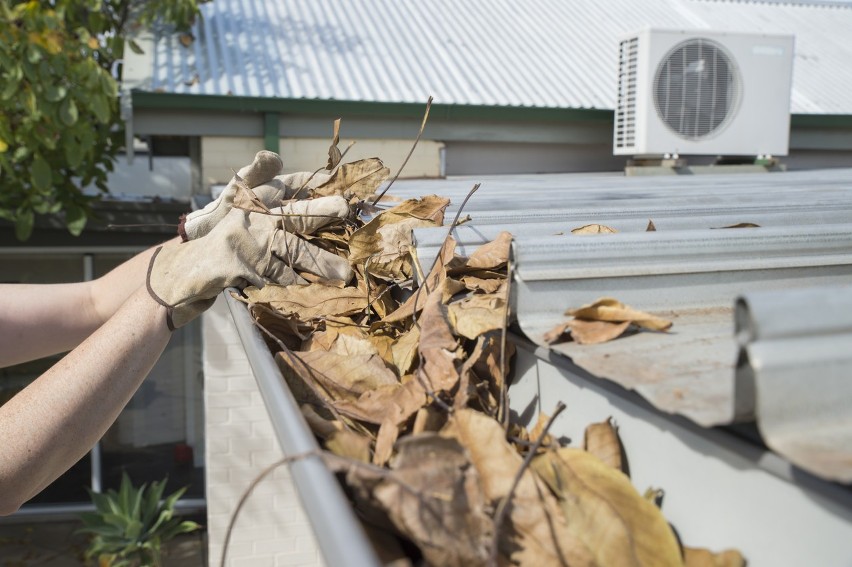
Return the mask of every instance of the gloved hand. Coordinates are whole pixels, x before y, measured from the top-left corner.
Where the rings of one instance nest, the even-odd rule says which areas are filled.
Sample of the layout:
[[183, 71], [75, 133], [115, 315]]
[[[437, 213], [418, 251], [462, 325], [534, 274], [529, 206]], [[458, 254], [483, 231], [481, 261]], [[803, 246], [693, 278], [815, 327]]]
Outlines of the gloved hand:
[[[197, 239], [206, 235], [224, 218], [231, 209], [238, 190], [237, 178], [241, 178], [247, 187], [252, 188], [254, 193], [266, 207], [272, 208], [295, 196], [302, 198], [309, 196], [311, 190], [326, 182], [331, 176], [325, 173], [299, 172], [287, 174], [280, 174], [283, 164], [279, 155], [273, 152], [264, 150], [257, 153], [252, 164], [243, 167], [229, 183], [218, 198], [203, 208], [181, 217], [178, 231], [184, 241]], [[296, 195], [301, 188], [301, 193]]]
[[269, 282], [287, 285], [304, 281], [294, 270], [309, 272], [326, 279], [348, 281], [354, 275], [347, 260], [298, 237], [295, 233], [311, 234], [330, 224], [342, 222], [351, 214], [347, 200], [338, 196], [333, 196], [294, 202], [271, 210], [274, 214], [251, 212], [232, 207], [206, 236], [185, 242], [166, 244], [156, 251], [149, 264], [147, 286], [149, 293], [169, 310], [167, 321], [170, 329], [181, 327], [209, 308], [223, 289], [232, 286], [241, 288], [249, 284], [260, 287]]

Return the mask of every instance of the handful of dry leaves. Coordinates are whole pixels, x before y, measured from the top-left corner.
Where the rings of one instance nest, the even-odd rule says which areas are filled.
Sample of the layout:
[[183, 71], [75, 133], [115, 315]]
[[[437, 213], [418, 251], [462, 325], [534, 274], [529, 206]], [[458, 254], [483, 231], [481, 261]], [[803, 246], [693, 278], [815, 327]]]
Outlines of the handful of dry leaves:
[[371, 210], [370, 216], [316, 235], [310, 241], [349, 259], [357, 275], [352, 283], [314, 281], [306, 285], [247, 288], [243, 296], [305, 418], [327, 452], [327, 462], [336, 471], [384, 561], [445, 566], [500, 565], [683, 565], [685, 554], [654, 500], [640, 496], [621, 469], [621, 449], [614, 427], [608, 422], [589, 429], [585, 449], [563, 447], [546, 431], [552, 421], [543, 417], [531, 432], [510, 420], [506, 383], [514, 348], [506, 340], [509, 288], [508, 270], [511, 235], [505, 232], [467, 257], [455, 253], [455, 241], [448, 235], [436, 261], [428, 271], [416, 264], [411, 232], [414, 227], [442, 227], [449, 200], [434, 195], [407, 200], [379, 212], [363, 205], [387, 176], [387, 169], [375, 158], [341, 166], [316, 195], [340, 194], [349, 197], [354, 207]]

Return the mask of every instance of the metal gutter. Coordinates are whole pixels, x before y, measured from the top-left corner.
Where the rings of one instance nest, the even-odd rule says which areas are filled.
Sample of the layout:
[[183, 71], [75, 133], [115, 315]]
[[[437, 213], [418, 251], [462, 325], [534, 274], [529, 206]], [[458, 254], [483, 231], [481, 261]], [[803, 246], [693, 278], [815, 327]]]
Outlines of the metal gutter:
[[852, 373], [852, 285], [748, 293], [736, 300], [735, 330], [740, 346], [736, 376], [736, 390], [742, 405], [749, 404], [763, 438], [770, 447], [792, 461], [829, 479], [841, 482], [852, 482], [852, 384], [848, 379]]
[[318, 453], [320, 448], [304, 419], [264, 340], [255, 326], [245, 306], [230, 295], [231, 290], [226, 290], [224, 294], [281, 448], [285, 456], [315, 453], [291, 462], [289, 468], [307, 516], [314, 529], [314, 533], [326, 563], [333, 566], [339, 565], [373, 567], [380, 565], [379, 561], [339, 484]]

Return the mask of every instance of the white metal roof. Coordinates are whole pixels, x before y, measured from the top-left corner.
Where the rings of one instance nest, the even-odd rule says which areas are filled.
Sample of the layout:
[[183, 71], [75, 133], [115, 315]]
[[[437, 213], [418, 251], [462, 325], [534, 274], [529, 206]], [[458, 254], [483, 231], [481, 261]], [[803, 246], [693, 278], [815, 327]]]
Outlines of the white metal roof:
[[158, 36], [143, 62], [130, 53], [125, 67], [136, 69], [139, 89], [176, 93], [308, 99], [423, 103], [430, 94], [441, 104], [613, 109], [616, 95], [617, 44], [619, 36], [647, 27], [795, 34], [796, 46], [791, 112], [810, 114], [852, 114], [852, 42], [848, 41], [852, 23], [852, 7], [821, 3], [780, 3], [696, 0], [548, 0], [520, 3], [507, 0], [435, 0], [428, 2], [389, 0], [218, 0], [202, 5], [203, 20], [195, 26], [195, 41], [185, 48], [173, 34]]

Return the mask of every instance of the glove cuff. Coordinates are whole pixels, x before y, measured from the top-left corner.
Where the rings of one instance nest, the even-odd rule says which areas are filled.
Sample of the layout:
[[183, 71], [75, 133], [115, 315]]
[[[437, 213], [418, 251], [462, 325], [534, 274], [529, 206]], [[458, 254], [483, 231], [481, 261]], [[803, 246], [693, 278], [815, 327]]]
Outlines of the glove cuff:
[[182, 242], [188, 242], [189, 238], [186, 232], [187, 213], [183, 213], [179, 218], [179, 221], [177, 229], [177, 233], [181, 238]]
[[157, 303], [165, 307], [167, 311], [166, 320], [167, 326], [172, 332], [176, 330], [173, 319], [173, 307], [160, 298], [153, 289], [151, 283], [151, 278], [155, 260], [161, 251], [163, 247], [159, 246], [154, 252], [150, 260], [146, 276], [146, 287], [149, 294]]

